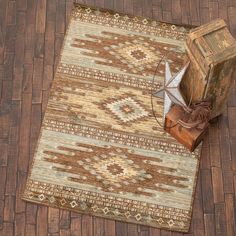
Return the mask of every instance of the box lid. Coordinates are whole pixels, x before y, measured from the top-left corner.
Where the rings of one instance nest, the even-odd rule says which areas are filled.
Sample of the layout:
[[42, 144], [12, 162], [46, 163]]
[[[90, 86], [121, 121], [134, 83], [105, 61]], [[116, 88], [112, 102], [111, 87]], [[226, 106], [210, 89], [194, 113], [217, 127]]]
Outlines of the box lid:
[[187, 48], [195, 58], [201, 68], [206, 75], [209, 71], [209, 67], [229, 59], [236, 57], [236, 42], [235, 40], [229, 31], [225, 22], [221, 19], [218, 19], [192, 30], [189, 34], [187, 40]]

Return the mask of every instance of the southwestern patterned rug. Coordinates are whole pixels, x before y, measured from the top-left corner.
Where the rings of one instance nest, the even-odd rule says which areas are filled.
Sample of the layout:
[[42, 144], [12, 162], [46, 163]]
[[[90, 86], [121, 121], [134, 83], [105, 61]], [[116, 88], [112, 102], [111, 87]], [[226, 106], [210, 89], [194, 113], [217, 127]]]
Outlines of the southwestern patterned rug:
[[[184, 232], [188, 231], [190, 224], [193, 198], [199, 161], [199, 149], [193, 153], [189, 152], [160, 128], [154, 118], [151, 107], [150, 96], [152, 89], [157, 89], [162, 86], [164, 79], [164, 62], [160, 65], [154, 84], [152, 80], [155, 68], [162, 56], [168, 52], [168, 58], [172, 71], [177, 72], [183, 64], [184, 48], [184, 42], [188, 29], [147, 19], [114, 13], [110, 11], [87, 8], [78, 4], [73, 11], [61, 54], [61, 58], [53, 85], [32, 167], [23, 198], [28, 201], [118, 220]], [[155, 111], [162, 122], [163, 100], [155, 98]]]

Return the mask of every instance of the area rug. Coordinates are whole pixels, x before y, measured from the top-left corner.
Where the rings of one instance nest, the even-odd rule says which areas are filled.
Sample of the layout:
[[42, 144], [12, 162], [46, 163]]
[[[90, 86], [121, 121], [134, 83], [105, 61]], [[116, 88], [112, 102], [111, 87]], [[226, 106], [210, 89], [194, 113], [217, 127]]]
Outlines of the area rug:
[[[164, 80], [164, 60], [160, 65], [153, 83], [153, 75], [156, 67], [162, 56], [168, 54], [166, 60], [170, 62], [172, 72], [177, 72], [183, 66], [184, 48], [184, 43], [188, 29], [183, 27], [161, 23], [148, 19], [115, 13], [110, 11], [94, 9], [79, 5], [75, 5], [64, 42], [60, 60], [42, 126], [41, 132], [34, 159], [23, 197], [27, 201], [117, 220], [184, 232], [188, 231], [191, 219], [192, 206], [199, 160], [198, 159], [200, 150], [191, 153], [179, 144], [160, 127], [154, 118], [151, 106], [150, 95], [152, 91], [161, 87]], [[162, 121], [163, 105], [162, 99], [154, 98], [154, 109], [159, 120]]]

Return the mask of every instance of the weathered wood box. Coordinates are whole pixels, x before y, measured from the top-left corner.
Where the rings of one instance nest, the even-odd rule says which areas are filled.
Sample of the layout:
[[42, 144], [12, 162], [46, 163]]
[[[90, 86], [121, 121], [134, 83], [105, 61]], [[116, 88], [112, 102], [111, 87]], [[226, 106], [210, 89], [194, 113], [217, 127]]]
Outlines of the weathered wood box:
[[207, 131], [208, 123], [205, 129], [200, 130], [196, 128], [189, 129], [185, 128], [178, 124], [175, 124], [179, 121], [178, 120], [182, 118], [184, 113], [185, 113], [184, 109], [180, 106], [178, 105], [174, 105], [167, 114], [165, 118], [165, 124], [164, 129], [170, 134], [179, 142], [192, 152], [199, 145]]
[[230, 87], [232, 83], [236, 64], [236, 41], [230, 33], [224, 21], [220, 19], [218, 19], [194, 29], [190, 33], [187, 38], [186, 44], [187, 56], [187, 60], [190, 60], [190, 65], [181, 83], [182, 92], [187, 101], [190, 101], [192, 96], [192, 102], [198, 102], [202, 100], [210, 100], [212, 103], [212, 118], [213, 118], [221, 114], [226, 103]]

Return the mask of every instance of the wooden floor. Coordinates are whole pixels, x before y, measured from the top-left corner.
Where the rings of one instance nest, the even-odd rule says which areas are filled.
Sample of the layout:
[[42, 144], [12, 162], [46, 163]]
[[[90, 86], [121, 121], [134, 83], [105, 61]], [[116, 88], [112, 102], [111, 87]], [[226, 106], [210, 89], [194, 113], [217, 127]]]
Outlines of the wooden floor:
[[[0, 236], [7, 236], [15, 235], [20, 236], [54, 236], [58, 235], [99, 236], [138, 236], [171, 236], [183, 235], [182, 234], [140, 226], [112, 221], [45, 207], [32, 204], [27, 204], [20, 199], [27, 176], [28, 169], [31, 162], [43, 115], [46, 107], [49, 91], [72, 6], [72, 0], [16, 0], [0, 0], [0, 148]], [[189, 234], [198, 236], [205, 235], [213, 236], [236, 235], [236, 117], [236, 83], [230, 96], [227, 109], [219, 121], [213, 124], [205, 141], [202, 153], [201, 166], [193, 212], [193, 218]], [[91, 0], [89, 1], [76, 1], [88, 4], [117, 10], [170, 22], [198, 25], [218, 17], [224, 18], [229, 25], [232, 33], [236, 36], [236, 0], [230, 0]]]

